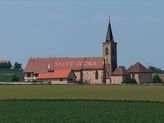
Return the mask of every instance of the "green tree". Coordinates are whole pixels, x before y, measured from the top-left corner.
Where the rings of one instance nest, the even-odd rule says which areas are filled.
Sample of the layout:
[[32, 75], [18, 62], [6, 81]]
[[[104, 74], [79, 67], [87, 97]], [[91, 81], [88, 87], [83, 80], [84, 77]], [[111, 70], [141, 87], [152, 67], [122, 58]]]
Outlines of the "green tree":
[[157, 75], [154, 75], [153, 79], [153, 83], [162, 83], [162, 81], [159, 76], [160, 75], [155, 74]]
[[12, 82], [16, 82], [20, 80], [19, 79], [18, 76], [14, 75], [12, 75], [12, 79], [11, 80]]
[[15, 62], [13, 68], [15, 70], [22, 70], [22, 64], [21, 64], [17, 62]]
[[5, 61], [0, 63], [0, 68], [3, 69], [11, 69], [12, 66], [10, 61]]
[[154, 73], [164, 73], [164, 70], [162, 70], [159, 68], [153, 66], [149, 66], [149, 70], [153, 72]]

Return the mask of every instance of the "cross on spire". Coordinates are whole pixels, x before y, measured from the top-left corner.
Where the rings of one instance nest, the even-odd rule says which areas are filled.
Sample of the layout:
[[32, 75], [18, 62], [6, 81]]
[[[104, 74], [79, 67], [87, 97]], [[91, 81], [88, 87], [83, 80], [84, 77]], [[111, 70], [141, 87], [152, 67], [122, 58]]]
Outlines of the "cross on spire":
[[107, 33], [106, 38], [106, 42], [114, 42], [114, 40], [111, 26], [110, 19], [110, 15], [109, 17], [109, 21]]

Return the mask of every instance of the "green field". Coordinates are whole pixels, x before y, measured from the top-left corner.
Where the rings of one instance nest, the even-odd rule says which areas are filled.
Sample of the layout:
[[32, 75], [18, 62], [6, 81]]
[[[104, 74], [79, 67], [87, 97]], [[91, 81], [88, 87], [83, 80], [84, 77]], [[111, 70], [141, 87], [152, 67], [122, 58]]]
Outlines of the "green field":
[[79, 123], [104, 123], [108, 122], [115, 123], [164, 123], [164, 86], [152, 86], [130, 85], [117, 85], [119, 86], [109, 85], [0, 85], [0, 123], [54, 123], [58, 122]]
[[18, 80], [23, 81], [23, 72], [19, 70], [5, 69], [0, 69], [0, 82], [10, 82], [11, 80], [13, 75], [15, 75], [20, 79]]
[[8, 101], [0, 101], [0, 122], [9, 123], [64, 123], [62, 122], [71, 123], [124, 123], [163, 123], [164, 119], [164, 103], [139, 102], [119, 102], [97, 101], [41, 101], [37, 100], [33, 101], [15, 100], [16, 101], [10, 100]]

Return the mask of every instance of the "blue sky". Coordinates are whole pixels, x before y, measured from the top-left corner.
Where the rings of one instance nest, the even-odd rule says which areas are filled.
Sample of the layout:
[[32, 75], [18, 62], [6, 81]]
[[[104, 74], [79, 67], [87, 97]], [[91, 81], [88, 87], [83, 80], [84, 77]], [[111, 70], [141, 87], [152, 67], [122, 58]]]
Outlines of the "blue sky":
[[30, 57], [71, 57], [94, 56], [102, 56], [102, 43], [105, 39], [108, 22], [108, 17], [110, 14], [114, 37], [118, 44], [118, 64], [128, 67], [138, 61], [147, 66], [152, 65], [164, 68], [164, 57], [163, 53], [164, 39], [164, 1], [162, 0], [0, 0], [0, 7], [0, 59], [10, 60], [13, 62], [17, 61], [23, 63], [24, 66]]

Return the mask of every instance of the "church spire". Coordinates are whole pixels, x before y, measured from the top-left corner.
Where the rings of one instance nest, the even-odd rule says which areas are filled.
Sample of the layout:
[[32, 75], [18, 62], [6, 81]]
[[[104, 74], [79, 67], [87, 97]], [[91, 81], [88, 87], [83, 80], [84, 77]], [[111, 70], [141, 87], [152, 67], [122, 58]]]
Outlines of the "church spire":
[[111, 26], [110, 19], [110, 15], [109, 18], [109, 23], [106, 37], [106, 42], [114, 42], [114, 40]]

